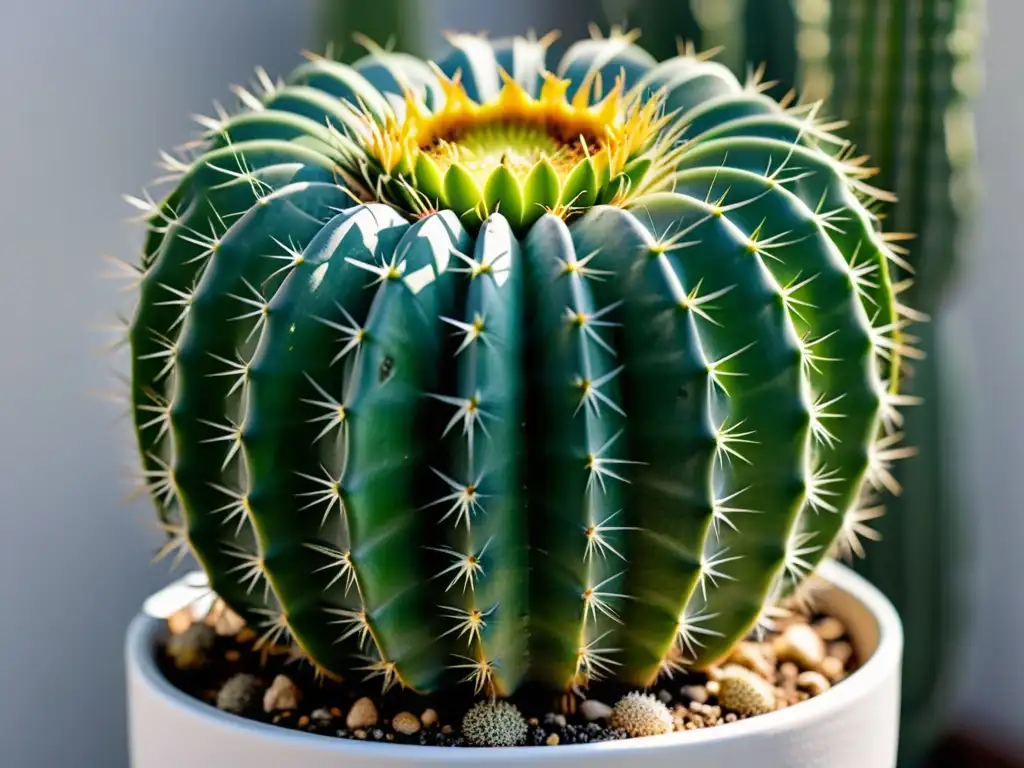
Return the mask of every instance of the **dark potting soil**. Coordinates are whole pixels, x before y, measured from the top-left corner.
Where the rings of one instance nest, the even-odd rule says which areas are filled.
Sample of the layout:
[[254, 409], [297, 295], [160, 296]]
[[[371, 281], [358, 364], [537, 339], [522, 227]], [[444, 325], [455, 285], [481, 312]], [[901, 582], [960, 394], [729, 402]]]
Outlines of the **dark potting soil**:
[[[160, 668], [172, 684], [188, 695], [242, 717], [282, 727], [330, 737], [431, 746], [471, 746], [462, 732], [463, 717], [478, 699], [470, 690], [447, 691], [444, 695], [422, 696], [395, 687], [382, 694], [380, 680], [339, 682], [316, 675], [314, 669], [288, 648], [258, 648], [256, 634], [246, 627], [229, 635], [213, 631], [213, 618], [199, 619], [177, 615], [170, 620], [171, 640], [159, 655]], [[723, 679], [738, 676], [756, 676], [761, 691], [774, 698], [772, 710], [794, 705], [837, 685], [857, 667], [845, 626], [832, 616], [795, 613], [759, 639], [750, 637], [724, 662], [703, 672], [676, 672], [647, 691], [660, 702], [671, 719], [670, 731], [717, 727], [763, 713], [763, 709], [745, 712], [724, 707], [718, 697]], [[524, 746], [579, 744], [629, 738], [631, 733], [608, 722], [623, 723], [611, 716], [611, 708], [634, 688], [596, 682], [582, 696], [556, 696], [528, 686], [510, 698], [526, 722]]]

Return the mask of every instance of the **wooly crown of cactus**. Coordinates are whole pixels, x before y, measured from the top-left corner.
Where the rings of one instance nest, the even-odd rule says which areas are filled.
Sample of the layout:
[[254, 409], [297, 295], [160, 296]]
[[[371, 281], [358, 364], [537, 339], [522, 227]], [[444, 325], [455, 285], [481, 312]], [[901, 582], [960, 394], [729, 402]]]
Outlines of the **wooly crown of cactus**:
[[872, 209], [889, 198], [865, 181], [872, 173], [810, 105], [770, 100], [757, 73], [742, 84], [724, 67], [689, 50], [659, 64], [621, 30], [572, 44], [557, 63], [547, 60], [551, 37], [498, 40], [456, 34], [450, 55], [435, 64], [375, 47], [351, 68], [314, 55], [282, 82], [261, 75], [255, 90], [237, 89], [241, 111], [199, 119], [206, 131], [179, 156], [163, 155], [174, 188], [159, 201], [132, 198], [149, 223], [130, 338], [132, 402], [146, 481], [169, 539], [165, 552], [194, 552], [217, 594], [261, 632], [263, 643], [295, 645], [325, 675], [374, 677], [424, 693], [463, 683], [486, 695], [508, 695], [528, 679], [564, 691], [604, 678], [645, 687], [662, 675], [719, 661], [743, 636], [770, 623], [776, 604], [836, 549], [858, 552], [878, 509], [870, 492], [895, 488], [888, 467], [910, 451], [898, 445], [900, 361], [915, 354], [903, 330], [915, 314], [899, 303], [898, 254]]

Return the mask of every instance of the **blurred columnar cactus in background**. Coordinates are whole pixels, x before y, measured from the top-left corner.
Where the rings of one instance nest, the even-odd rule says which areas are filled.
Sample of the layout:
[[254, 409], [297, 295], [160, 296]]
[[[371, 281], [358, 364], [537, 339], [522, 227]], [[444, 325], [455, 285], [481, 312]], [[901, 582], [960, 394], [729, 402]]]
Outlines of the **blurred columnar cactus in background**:
[[417, 0], [328, 0], [323, 5], [318, 21], [314, 47], [325, 52], [326, 57], [345, 63], [352, 63], [365, 55], [365, 50], [355, 42], [363, 39], [376, 41], [383, 47], [422, 56], [424, 41], [423, 17], [429, 14], [429, 10]]
[[[980, 81], [980, 43], [984, 21], [984, 0], [622, 0], [606, 3], [607, 11], [643, 30], [643, 44], [660, 54], [676, 49], [676, 38], [694, 41], [698, 49], [726, 45], [719, 58], [738, 72], [764, 63], [767, 79], [780, 81], [771, 92], [778, 97], [793, 87], [804, 101], [826, 100], [826, 112], [850, 122], [841, 132], [881, 170], [872, 182], [896, 194], [899, 204], [881, 209], [887, 228], [917, 236], [901, 244], [901, 252], [914, 271], [909, 303], [932, 317], [940, 313], [968, 237], [977, 194], [974, 133], [971, 101]], [[939, 345], [936, 325], [927, 323], [917, 330], [926, 359], [916, 363], [906, 391], [923, 398], [924, 406], [908, 411], [903, 428], [921, 455], [895, 470], [906, 491], [886, 505], [890, 513], [875, 526], [882, 538], [859, 568], [888, 594], [904, 618], [907, 638], [901, 766], [918, 764], [946, 722], [955, 644], [966, 606], [960, 598], [963, 527], [959, 521], [954, 443], [955, 399], [947, 390], [954, 387], [956, 349]]]

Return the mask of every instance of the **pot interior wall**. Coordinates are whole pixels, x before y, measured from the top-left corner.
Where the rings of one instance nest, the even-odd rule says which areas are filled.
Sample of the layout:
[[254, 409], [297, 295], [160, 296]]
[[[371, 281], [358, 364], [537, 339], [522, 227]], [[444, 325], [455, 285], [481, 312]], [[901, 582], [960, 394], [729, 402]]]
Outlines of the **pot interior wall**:
[[815, 588], [815, 600], [822, 610], [838, 618], [846, 625], [857, 662], [861, 665], [874, 654], [879, 645], [881, 632], [879, 624], [867, 606], [852, 595], [822, 581], [820, 586]]

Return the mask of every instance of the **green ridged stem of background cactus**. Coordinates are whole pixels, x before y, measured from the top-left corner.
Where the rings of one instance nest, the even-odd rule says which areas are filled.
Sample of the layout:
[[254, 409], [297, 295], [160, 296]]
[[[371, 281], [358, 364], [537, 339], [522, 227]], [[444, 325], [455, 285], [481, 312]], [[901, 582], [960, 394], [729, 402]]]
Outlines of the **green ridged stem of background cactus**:
[[575, 42], [548, 72], [547, 38], [490, 41], [461, 35], [437, 66], [376, 48], [351, 66], [314, 57], [282, 83], [243, 93], [243, 111], [202, 120], [207, 131], [186, 159], [167, 159], [179, 177], [161, 202], [140, 201], [150, 222], [130, 338], [134, 413], [146, 479], [173, 547], [194, 552], [218, 594], [275, 645], [294, 643], [325, 675], [361, 674], [426, 693], [464, 683], [480, 694], [507, 695], [529, 680], [564, 691], [606, 678], [644, 687], [680, 668], [712, 664], [774, 615], [779, 600], [835, 549], [859, 547], [870, 493], [892, 487], [891, 463], [905, 454], [896, 431], [900, 362], [913, 351], [904, 332], [908, 314], [888, 273], [893, 254], [868, 206], [880, 194], [811, 107], [788, 110], [720, 65], [688, 54], [658, 62], [615, 29], [610, 36]]
[[[761, 64], [777, 85], [769, 92], [779, 96], [795, 88], [807, 99], [825, 99], [828, 112], [851, 120], [841, 133], [880, 166], [874, 183], [895, 193], [900, 204], [884, 212], [888, 230], [915, 233], [917, 237], [898, 244], [903, 260], [914, 268], [914, 283], [906, 293], [908, 304], [940, 319], [970, 232], [977, 199], [978, 179], [971, 103], [980, 81], [980, 42], [984, 21], [984, 0], [735, 0], [709, 5], [703, 0], [623, 0], [616, 9], [642, 30], [645, 48], [667, 55], [676, 49], [676, 37], [706, 47], [716, 43], [723, 28], [746, 45], [723, 58], [736, 73]], [[855, 567], [892, 599], [904, 623], [906, 651], [903, 663], [900, 766], [920, 765], [951, 720], [950, 695], [962, 617], [969, 604], [962, 593], [962, 564], [969, 532], [957, 487], [956, 428], [946, 423], [955, 419], [955, 397], [943, 396], [956, 367], [941, 359], [958, 355], [949, 345], [937, 346], [937, 329], [924, 325], [919, 348], [928, 355], [903, 385], [905, 394], [924, 397], [925, 407], [909, 411], [901, 428], [921, 454], [893, 472], [905, 491], [885, 504], [890, 514], [876, 521], [877, 535]]]

